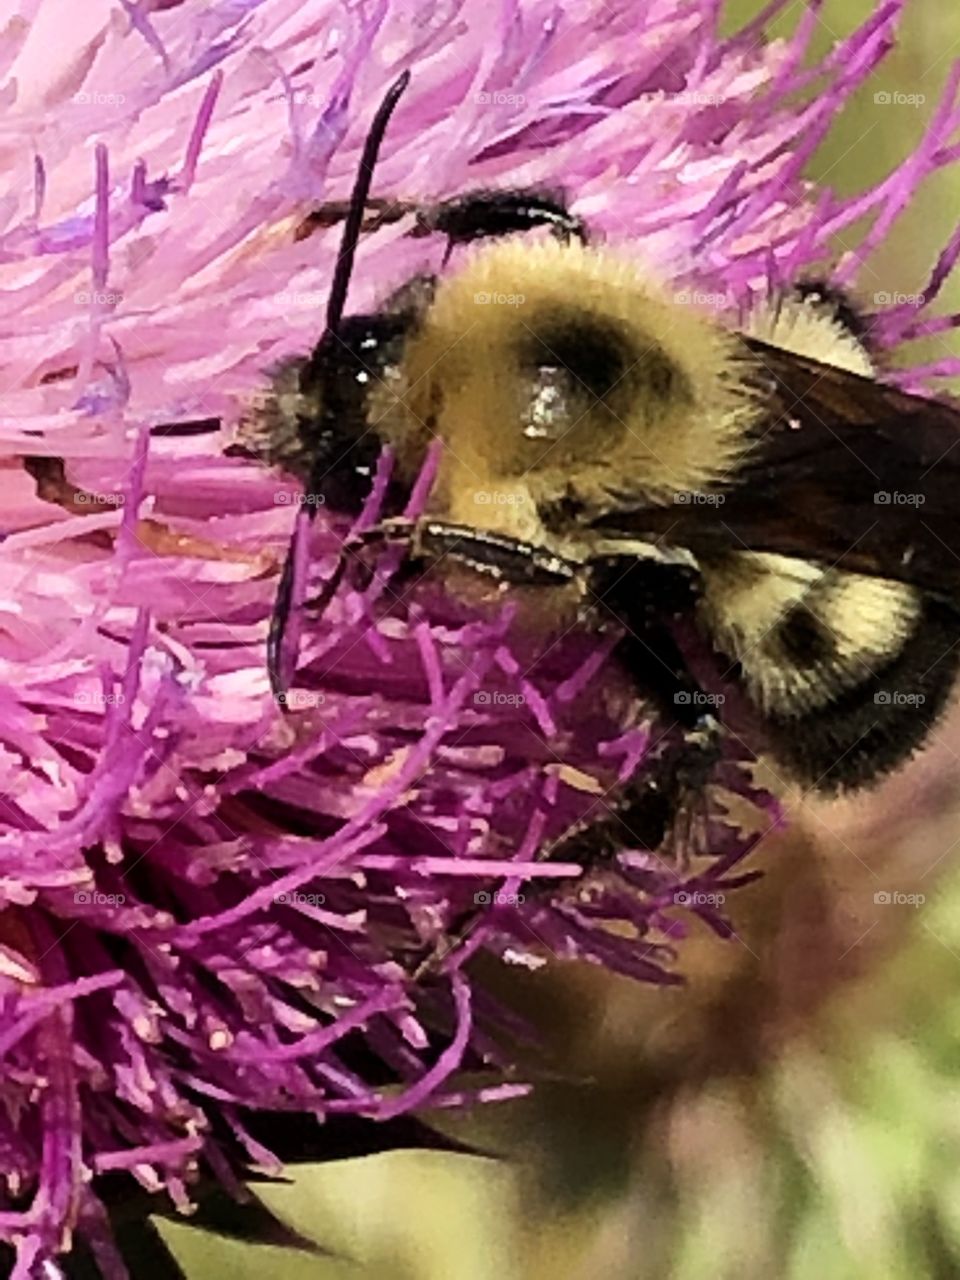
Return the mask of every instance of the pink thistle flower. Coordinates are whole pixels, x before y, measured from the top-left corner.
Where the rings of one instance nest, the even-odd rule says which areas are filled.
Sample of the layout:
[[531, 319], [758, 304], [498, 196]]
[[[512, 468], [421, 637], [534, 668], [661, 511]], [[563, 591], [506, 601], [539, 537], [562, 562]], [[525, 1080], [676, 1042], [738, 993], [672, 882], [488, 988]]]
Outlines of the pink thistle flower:
[[[765, 39], [771, 11], [731, 38], [719, 37], [713, 0], [605, 0], [566, 11], [545, 0], [376, 3], [363, 9], [292, 0], [138, 3], [84, 13], [81, 35], [56, 44], [56, 8], [36, 1], [9, 7], [0, 42], [9, 181], [0, 208], [0, 362], [4, 371], [0, 628], [0, 997], [0, 1236], [15, 1250], [14, 1277], [50, 1274], [77, 1234], [107, 1276], [127, 1274], [108, 1227], [105, 1189], [118, 1174], [185, 1207], [201, 1169], [232, 1188], [245, 1166], [279, 1167], [257, 1136], [258, 1112], [392, 1119], [418, 1107], [505, 1096], [505, 1016], [469, 982], [462, 962], [480, 946], [527, 964], [543, 952], [588, 958], [644, 980], [670, 982], [683, 902], [721, 933], [730, 929], [711, 903], [747, 878], [737, 867], [753, 844], [714, 800], [703, 854], [682, 869], [637, 850], [587, 895], [570, 891], [579, 867], [537, 861], [537, 849], [596, 804], [594, 793], [639, 770], [651, 748], [603, 638], [575, 634], [535, 661], [511, 629], [511, 617], [458, 619], [428, 595], [419, 611], [363, 625], [390, 588], [387, 573], [304, 626], [291, 716], [276, 713], [265, 670], [265, 633], [300, 486], [230, 448], [278, 359], [310, 350], [317, 338], [340, 230], [294, 234], [317, 201], [347, 197], [373, 105], [405, 66], [414, 77], [385, 140], [375, 194], [439, 199], [475, 187], [563, 187], [591, 226], [677, 286], [716, 293], [733, 323], [770, 287], [825, 261], [837, 236], [866, 213], [875, 218], [864, 245], [840, 258], [835, 278], [846, 283], [927, 177], [956, 156], [958, 70], [918, 152], [892, 176], [851, 200], [808, 189], [801, 172], [838, 111], [890, 48], [903, 0], [889, 0], [813, 71], [803, 64], [816, 9], [788, 42]], [[396, 224], [362, 242], [349, 307], [364, 312], [443, 251]], [[960, 252], [960, 234], [946, 248], [919, 303], [881, 313], [874, 329], [886, 347], [944, 328], [924, 313]], [[498, 899], [430, 984], [411, 982], [408, 957], [436, 944], [476, 894]], [[345, 528], [327, 512], [312, 529], [309, 575], [327, 575]], [[777, 817], [733, 757], [717, 780]], [[488, 1065], [494, 1083], [470, 1095], [453, 1078], [459, 1069]], [[943, 361], [922, 375], [956, 374], [957, 362]], [[630, 940], [606, 929], [611, 920], [633, 926]], [[382, 474], [364, 519], [375, 520]]]

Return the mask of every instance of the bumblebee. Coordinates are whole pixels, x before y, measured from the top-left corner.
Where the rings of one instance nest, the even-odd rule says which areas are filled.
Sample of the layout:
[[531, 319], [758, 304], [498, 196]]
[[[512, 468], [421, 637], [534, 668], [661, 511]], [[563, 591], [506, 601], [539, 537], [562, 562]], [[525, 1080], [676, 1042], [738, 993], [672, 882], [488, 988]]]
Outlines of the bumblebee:
[[[502, 589], [537, 593], [545, 619], [615, 620], [623, 632], [618, 656], [680, 737], [652, 779], [618, 797], [613, 817], [571, 838], [603, 852], [622, 839], [657, 848], [684, 794], [708, 779], [722, 725], [690, 667], [680, 635], [690, 627], [714, 654], [718, 675], [742, 694], [756, 744], [791, 780], [826, 793], [872, 784], [920, 748], [949, 697], [959, 652], [960, 532], [956, 501], [960, 412], [948, 403], [906, 394], [880, 381], [867, 327], [847, 297], [823, 282], [806, 282], [767, 302], [737, 332], [678, 300], [627, 257], [593, 244], [588, 229], [554, 193], [481, 191], [427, 209], [369, 199], [374, 162], [391, 113], [407, 82], [403, 76], [387, 94], [369, 133], [351, 202], [316, 211], [315, 225], [346, 219], [324, 332], [311, 354], [282, 364], [262, 410], [267, 457], [302, 475], [307, 493], [342, 512], [359, 512], [380, 452], [388, 445], [395, 456], [384, 525], [366, 538], [401, 537], [415, 562], [433, 564], [453, 582], [472, 576]], [[412, 218], [412, 234], [445, 234], [449, 247], [442, 271], [405, 282], [374, 315], [343, 314], [359, 235], [400, 216]], [[283, 698], [293, 575], [292, 553], [284, 569], [270, 633], [268, 663], [275, 692]], [[399, 518], [430, 446], [441, 441], [439, 466], [424, 515], [406, 525]], [[449, 270], [450, 249], [467, 244], [463, 265]]]

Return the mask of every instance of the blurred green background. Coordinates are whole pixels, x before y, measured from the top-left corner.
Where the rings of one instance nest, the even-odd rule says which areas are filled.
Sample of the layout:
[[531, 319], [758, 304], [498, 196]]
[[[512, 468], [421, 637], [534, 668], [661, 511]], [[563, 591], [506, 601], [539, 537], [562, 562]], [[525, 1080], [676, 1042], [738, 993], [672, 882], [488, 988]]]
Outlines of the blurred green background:
[[[489, 983], [542, 1027], [545, 1047], [531, 1070], [545, 1079], [534, 1097], [442, 1123], [503, 1156], [495, 1160], [431, 1153], [398, 1153], [317, 1167], [265, 1197], [288, 1221], [329, 1250], [328, 1257], [232, 1246], [179, 1224], [163, 1232], [191, 1276], [297, 1280], [585, 1280], [601, 1273], [608, 1280], [847, 1280], [936, 1280], [960, 1275], [960, 720], [953, 715], [922, 759], [869, 797], [827, 805], [796, 801], [792, 831], [766, 846], [764, 880], [740, 893], [731, 906], [739, 938], [725, 943], [705, 935], [691, 939], [682, 954], [690, 985], [683, 991], [646, 989], [584, 966], [555, 963], [537, 976], [489, 971]], [[954, 0], [912, 0], [899, 46], [843, 115], [809, 170], [846, 195], [887, 174], [916, 145], [960, 47], [960, 10]], [[960, 214], [960, 166], [932, 181], [861, 277], [863, 291], [917, 292]], [[870, 2], [825, 4], [814, 51], [818, 57], [874, 9]], [[919, 108], [875, 105], [876, 89], [926, 95]], [[874, 894], [923, 894], [923, 905], [877, 905]], [[729, 23], [737, 23], [758, 8], [746, 1], [730, 8]], [[798, 1], [779, 23], [789, 30], [806, 7]], [[940, 306], [959, 310], [956, 281]], [[943, 344], [911, 358], [938, 358]]]

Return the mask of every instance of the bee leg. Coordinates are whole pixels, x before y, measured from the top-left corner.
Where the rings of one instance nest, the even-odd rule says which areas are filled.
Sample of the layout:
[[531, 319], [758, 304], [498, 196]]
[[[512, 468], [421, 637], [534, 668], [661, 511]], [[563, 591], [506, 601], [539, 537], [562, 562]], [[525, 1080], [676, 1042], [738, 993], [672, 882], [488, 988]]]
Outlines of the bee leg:
[[[675, 836], [678, 847], [673, 862], [682, 867], [693, 850], [694, 815], [689, 807], [700, 799], [721, 754], [721, 727], [713, 716], [701, 716], [701, 724], [646, 766], [643, 778], [616, 786], [601, 803], [605, 816], [589, 815], [539, 852], [538, 861], [577, 862], [586, 870], [613, 866], [617, 855], [626, 850], [646, 850], [654, 854]], [[485, 916], [484, 905], [475, 905], [457, 914], [445, 930], [443, 940], [416, 954], [410, 974], [416, 982], [440, 971], [446, 958], [459, 951]], [[476, 896], [489, 900], [489, 893]]]
[[702, 795], [721, 756], [722, 728], [714, 716], [706, 714], [700, 716], [696, 727], [689, 729], [655, 758], [641, 765], [642, 776], [636, 780], [630, 779], [611, 790], [601, 802], [602, 816], [594, 810], [540, 853], [543, 861], [579, 862], [586, 868], [611, 864], [619, 852], [629, 848], [657, 852], [677, 828], [688, 802]]
[[530, 190], [479, 190], [433, 206], [424, 206], [418, 211], [416, 225], [410, 234], [419, 238], [437, 233], [446, 235], [448, 242], [444, 262], [448, 260], [455, 245], [499, 237], [544, 226], [558, 239], [566, 243], [575, 238], [582, 244], [588, 243], [588, 231], [583, 220], [569, 212], [563, 199], [555, 193]]
[[[414, 532], [414, 524], [402, 517], [388, 519], [373, 527], [356, 533], [345, 541], [332, 572], [325, 580], [319, 592], [305, 601], [303, 608], [321, 618], [351, 569], [350, 579], [355, 590], [365, 591], [378, 577], [377, 561], [368, 560], [364, 553], [372, 549], [382, 549], [392, 544], [411, 546]], [[390, 575], [390, 582], [402, 585], [419, 575], [424, 568], [420, 557], [408, 555]], [[278, 597], [285, 592], [283, 579]]]
[[590, 566], [589, 608], [597, 619], [617, 625], [623, 631], [615, 655], [630, 674], [641, 696], [655, 704], [667, 726], [675, 726], [685, 731], [698, 731], [710, 719], [715, 699], [703, 690], [691, 672], [674, 636], [670, 623], [691, 617], [700, 591], [698, 570], [679, 564], [617, 556], [593, 559]]
[[538, 586], [553, 586], [568, 585], [576, 580], [580, 567], [574, 562], [507, 535], [443, 521], [425, 520], [417, 530], [416, 543], [420, 554], [436, 559], [445, 558], [467, 566], [479, 573], [485, 573], [515, 585]]
[[410, 975], [414, 982], [419, 982], [440, 970], [447, 957], [461, 949], [474, 929], [484, 917], [482, 907], [474, 906], [458, 914], [444, 931], [443, 939], [416, 953]]
[[[586, 870], [613, 866], [618, 854], [626, 850], [645, 850], [655, 854], [671, 839], [677, 846], [671, 862], [681, 868], [695, 852], [694, 815], [689, 808], [700, 801], [722, 754], [722, 727], [714, 715], [700, 709], [682, 732], [656, 758], [641, 765], [642, 777], [616, 785], [584, 818], [538, 852], [537, 861], [578, 863]], [[438, 972], [448, 956], [460, 950], [485, 915], [484, 905], [475, 905], [458, 914], [444, 931], [444, 940], [417, 954], [410, 972], [415, 982]]]
[[[446, 235], [450, 246], [546, 227], [555, 236], [566, 243], [575, 238], [584, 244], [588, 243], [589, 233], [582, 219], [570, 213], [563, 199], [554, 192], [514, 190], [480, 190], [432, 205], [387, 198], [366, 198], [360, 231], [371, 233], [411, 215], [415, 216], [415, 225], [408, 234], [418, 239], [437, 234]], [[295, 240], [305, 239], [318, 229], [325, 229], [345, 220], [350, 210], [349, 201], [330, 201], [317, 206], [301, 221], [294, 233]]]
[[[387, 198], [368, 197], [365, 202], [365, 210], [360, 229], [363, 233], [372, 233], [387, 225], [394, 223], [418, 211], [419, 205], [409, 201], [400, 201]], [[344, 221], [350, 211], [351, 201], [326, 201], [313, 209], [303, 218], [294, 231], [294, 241], [305, 240], [316, 231], [332, 227]]]
[[57, 504], [72, 514], [89, 514], [95, 509], [89, 496], [66, 479], [64, 458], [43, 456], [28, 456], [23, 457], [22, 462], [24, 469], [36, 483], [36, 494], [41, 500]]
[[285, 668], [289, 665], [286, 640], [293, 607], [293, 596], [295, 576], [295, 545], [291, 539], [282, 568], [279, 586], [275, 597], [268, 627], [267, 648], [267, 667], [270, 686], [274, 699], [281, 710], [286, 710], [287, 684], [287, 672]]
[[[632, 557], [610, 557], [591, 561], [589, 576], [592, 612], [615, 622], [624, 632], [616, 654], [635, 680], [639, 693], [662, 709], [664, 749], [644, 764], [641, 778], [616, 785], [602, 802], [603, 809], [588, 816], [539, 851], [538, 860], [578, 862], [586, 868], [609, 865], [623, 849], [644, 849], [655, 853], [681, 824], [687, 804], [702, 795], [721, 756], [723, 728], [713, 712], [713, 699], [701, 689], [685, 662], [668, 626], [670, 617], [688, 615], [695, 599], [695, 573], [675, 564], [641, 563]], [[581, 568], [501, 535], [485, 535], [453, 525], [428, 522], [420, 531], [420, 550], [428, 554], [445, 551], [478, 569], [494, 570], [510, 582], [570, 582]], [[484, 915], [481, 905], [461, 913], [449, 924], [444, 942], [418, 954], [410, 974], [416, 981], [438, 971], [446, 957], [460, 948]]]
[[[356, 591], [363, 592], [367, 590], [376, 582], [393, 598], [393, 604], [402, 604], [405, 590], [409, 585], [420, 580], [427, 567], [425, 560], [417, 555], [408, 555], [386, 576], [381, 573], [376, 561], [358, 558], [352, 566], [351, 583]], [[322, 593], [324, 608], [340, 584], [338, 579], [331, 593], [325, 589]], [[309, 607], [313, 610], [314, 600], [307, 602]]]
[[720, 759], [723, 728], [715, 712], [716, 698], [704, 691], [688, 667], [671, 628], [671, 620], [689, 617], [698, 595], [697, 571], [677, 564], [613, 556], [592, 562], [590, 582], [593, 612], [613, 621], [623, 632], [614, 654], [631, 676], [640, 697], [659, 711], [658, 723], [665, 746], [658, 756], [642, 765], [643, 774], [637, 782], [628, 781], [606, 802], [610, 814], [598, 822], [582, 824], [562, 838], [545, 856], [592, 863], [610, 860], [621, 848], [640, 847], [655, 851], [679, 831], [684, 809], [703, 794]]

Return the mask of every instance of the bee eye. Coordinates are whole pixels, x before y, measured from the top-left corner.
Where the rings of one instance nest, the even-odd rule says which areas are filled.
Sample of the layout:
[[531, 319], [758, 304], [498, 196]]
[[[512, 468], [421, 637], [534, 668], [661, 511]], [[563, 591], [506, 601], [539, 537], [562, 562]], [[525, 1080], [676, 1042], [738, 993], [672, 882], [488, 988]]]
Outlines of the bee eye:
[[[406, 332], [406, 317], [393, 315], [381, 317], [349, 317], [342, 322], [338, 335], [322, 337], [309, 360], [300, 364], [298, 378], [298, 433], [311, 464], [310, 479], [326, 506], [350, 514], [359, 514], [370, 489], [384, 443], [378, 432], [368, 426], [371, 391], [389, 388]], [[406, 501], [409, 486], [394, 477], [388, 487], [384, 511], [396, 515]]]

